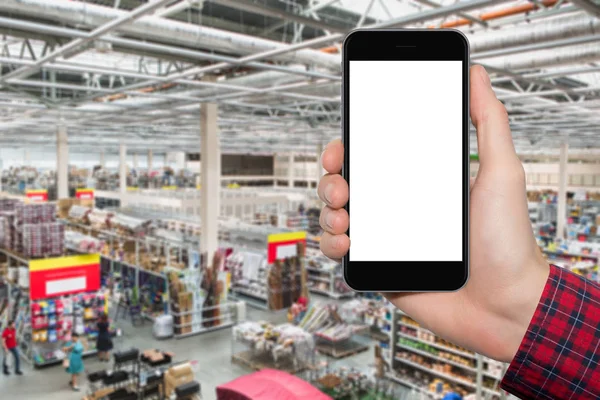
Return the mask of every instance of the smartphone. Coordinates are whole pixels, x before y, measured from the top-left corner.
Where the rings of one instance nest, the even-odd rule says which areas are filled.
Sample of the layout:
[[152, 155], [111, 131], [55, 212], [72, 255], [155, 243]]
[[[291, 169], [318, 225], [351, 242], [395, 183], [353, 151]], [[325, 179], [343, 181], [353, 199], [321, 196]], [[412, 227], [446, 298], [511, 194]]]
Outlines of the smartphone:
[[415, 30], [355, 30], [346, 37], [343, 44], [343, 136], [345, 155], [342, 173], [349, 185], [349, 201], [346, 208], [350, 217], [348, 233], [351, 241], [350, 249], [343, 261], [344, 276], [347, 284], [356, 291], [394, 292], [453, 291], [460, 289], [468, 281], [469, 205], [469, 47], [467, 38], [459, 31], [437, 29]]

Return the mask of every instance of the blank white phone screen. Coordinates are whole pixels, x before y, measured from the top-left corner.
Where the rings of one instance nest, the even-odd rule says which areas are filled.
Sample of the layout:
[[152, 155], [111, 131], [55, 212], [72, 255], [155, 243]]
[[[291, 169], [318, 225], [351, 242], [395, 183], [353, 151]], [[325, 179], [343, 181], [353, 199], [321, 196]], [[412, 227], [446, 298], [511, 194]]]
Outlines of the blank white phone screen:
[[462, 61], [349, 61], [349, 105], [350, 235], [351, 241], [349, 261], [462, 261], [463, 182], [462, 85]]

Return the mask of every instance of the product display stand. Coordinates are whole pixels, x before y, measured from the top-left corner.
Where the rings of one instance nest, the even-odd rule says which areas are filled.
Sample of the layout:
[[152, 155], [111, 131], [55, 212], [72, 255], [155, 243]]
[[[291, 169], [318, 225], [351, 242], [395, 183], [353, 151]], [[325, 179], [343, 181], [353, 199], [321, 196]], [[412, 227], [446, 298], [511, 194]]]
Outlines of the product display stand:
[[253, 322], [247, 321], [234, 326], [233, 331], [232, 354], [232, 361], [254, 370], [271, 369], [276, 369], [295, 374], [306, 369], [312, 368], [316, 363], [316, 357], [313, 338], [311, 334], [298, 327], [289, 324], [273, 325], [267, 322]]
[[135, 349], [131, 349], [126, 351], [117, 352], [113, 353], [114, 363], [110, 371], [104, 370], [94, 372], [87, 375], [89, 385], [86, 400], [100, 400], [105, 398], [110, 399], [116, 398], [130, 400], [137, 400], [140, 398], [136, 389], [140, 388], [140, 371], [139, 350]]
[[[269, 227], [257, 226], [255, 227], [244, 227], [249, 230], [231, 230], [230, 235], [231, 241], [237, 245], [236, 250], [227, 258], [226, 265], [231, 274], [231, 283], [230, 294], [237, 300], [244, 300], [251, 306], [262, 309], [275, 310], [283, 310], [288, 308], [300, 297], [308, 297], [305, 249], [306, 245], [306, 232], [282, 232]], [[244, 247], [244, 243], [250, 246]]]
[[339, 314], [345, 321], [359, 324], [363, 324], [369, 327], [369, 336], [379, 342], [381, 348], [388, 348], [390, 343], [391, 323], [391, 314], [393, 310], [390, 306], [390, 304], [382, 295], [373, 293], [362, 293], [361, 298], [349, 301], [340, 306]]
[[369, 349], [369, 345], [367, 340], [359, 340], [360, 337], [364, 338], [368, 328], [364, 327], [359, 329], [355, 328], [341, 328], [335, 328], [322, 332], [315, 333], [316, 348], [318, 352], [329, 356], [338, 359], [349, 357]]
[[[71, 339], [71, 332], [78, 332], [85, 349], [84, 356], [96, 355], [95, 342], [97, 333], [95, 323], [99, 314], [108, 312], [108, 304], [106, 292], [99, 291], [99, 255], [86, 255], [34, 260], [26, 260], [9, 252], [4, 250], [10, 271], [19, 271], [10, 275], [17, 275], [11, 289], [13, 308], [11, 317], [15, 320], [22, 355], [25, 361], [31, 362], [36, 368], [60, 363], [65, 356], [62, 350], [64, 344]], [[57, 270], [72, 277], [70, 282], [86, 282], [86, 286], [74, 287], [66, 292], [66, 283], [54, 281]], [[56, 286], [62, 292], [52, 292]], [[117, 333], [113, 326], [112, 333]], [[15, 264], [20, 266], [16, 269]]]
[[401, 395], [402, 392], [397, 385], [388, 383], [385, 385], [378, 384], [371, 374], [366, 371], [361, 371], [360, 369], [343, 367], [333, 368], [326, 367], [310, 374], [311, 376], [309, 380], [312, 384], [324, 393], [330, 396], [334, 399], [354, 399], [369, 400], [371, 399], [384, 400], [407, 399]]
[[[214, 256], [210, 265], [204, 265], [199, 268], [182, 271], [171, 271], [168, 276], [170, 289], [170, 313], [174, 318], [174, 337], [179, 339], [212, 331], [231, 327], [234, 323], [235, 316], [233, 312], [234, 304], [228, 301], [226, 286], [228, 273], [224, 271], [224, 254], [217, 252]], [[208, 257], [200, 257], [204, 264]]]
[[[132, 297], [132, 301], [141, 307], [141, 316], [152, 321], [158, 316], [167, 313], [168, 284], [164, 269], [173, 266], [179, 267], [185, 263], [189, 249], [175, 246], [160, 240], [149, 237], [141, 238], [123, 235], [103, 229], [98, 229], [89, 225], [85, 225], [69, 220], [63, 220], [68, 230], [73, 229], [95, 238], [102, 238], [107, 245], [102, 254], [103, 259], [101, 263], [103, 281], [115, 280], [118, 276], [120, 281], [113, 294], [122, 295], [124, 290], [134, 287], [139, 287], [137, 295]], [[160, 264], [165, 265], [162, 269]]]
[[369, 349], [369, 341], [367, 337], [368, 330], [368, 326], [360, 324], [353, 324], [346, 321], [339, 315], [337, 306], [332, 305], [318, 304], [310, 307], [304, 315], [298, 326], [313, 334], [317, 351], [322, 354], [338, 359], [347, 357]]
[[355, 296], [355, 292], [350, 289], [345, 283], [342, 274], [342, 268], [341, 264], [333, 261], [323, 256], [321, 252], [311, 249], [307, 249], [307, 283], [309, 291], [312, 293], [324, 295], [334, 299], [350, 298]]
[[[482, 357], [453, 345], [439, 338], [432, 333], [422, 328], [411, 318], [396, 310], [393, 317], [391, 360], [392, 369], [388, 374], [388, 378], [433, 399], [442, 399], [445, 393], [454, 392], [464, 396], [478, 392], [484, 399], [502, 399], [504, 395], [499, 389], [499, 383], [505, 371], [505, 365], [501, 363]], [[383, 351], [384, 358], [388, 359], [390, 352]]]
[[134, 348], [114, 353], [114, 364], [108, 369], [86, 374], [89, 382], [88, 393], [84, 400], [164, 400], [173, 398], [182, 399], [199, 399], [200, 391], [200, 384], [194, 380], [191, 364], [187, 362], [174, 362], [175, 354], [154, 349], [147, 350], [140, 353], [139, 349]]
[[230, 294], [237, 300], [245, 301], [248, 305], [259, 309], [268, 310], [269, 308], [267, 277], [268, 273], [268, 266], [266, 262], [266, 252], [261, 252], [257, 250], [244, 249], [235, 251], [227, 259], [226, 264], [232, 275]]

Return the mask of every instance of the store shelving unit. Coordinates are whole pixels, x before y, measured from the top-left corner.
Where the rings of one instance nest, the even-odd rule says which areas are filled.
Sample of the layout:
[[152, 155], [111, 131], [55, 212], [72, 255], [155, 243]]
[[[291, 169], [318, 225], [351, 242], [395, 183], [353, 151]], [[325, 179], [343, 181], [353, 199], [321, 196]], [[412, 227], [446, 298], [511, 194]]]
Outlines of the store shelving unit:
[[[169, 275], [170, 285], [176, 280], [179, 286], [184, 285], [185, 291], [178, 294], [186, 300], [182, 301], [176, 298], [170, 298], [169, 305], [170, 310], [169, 312], [174, 318], [174, 338], [180, 339], [213, 331], [228, 328], [234, 325], [235, 319], [235, 314], [233, 311], [235, 304], [229, 302], [226, 295], [220, 298], [218, 304], [208, 305], [205, 302], [208, 294], [206, 288], [202, 286], [203, 274], [198, 270], [189, 270], [176, 273], [174, 271]], [[194, 288], [202, 291], [193, 292]], [[178, 293], [177, 289], [172, 293]]]
[[[145, 268], [141, 266], [141, 255], [145, 249], [145, 254], [170, 255], [165, 257], [165, 267], [168, 271], [174, 252], [176, 260], [181, 264], [191, 251], [189, 247], [171, 243], [165, 240], [148, 236], [138, 237], [125, 236], [118, 233], [93, 227], [68, 220], [62, 220], [67, 229], [74, 229], [93, 237], [105, 237], [108, 247], [102, 256], [101, 267], [102, 277], [105, 281], [108, 277], [119, 276], [121, 280], [121, 290], [126, 286], [137, 287], [142, 291], [149, 285], [156, 288], [158, 294], [162, 299], [162, 311], [153, 312], [146, 307], [142, 311], [142, 316], [153, 321], [157, 314], [167, 313], [168, 309], [166, 299], [169, 295], [169, 287], [165, 273]], [[133, 263], [127, 262], [114, 251], [115, 243], [127, 242], [132, 244], [134, 248], [135, 258]], [[144, 304], [144, 306], [150, 306], [153, 304]]]
[[[234, 305], [230, 303], [225, 303], [210, 307], [204, 307], [203, 309], [194, 311], [187, 311], [178, 313], [173, 311], [170, 312], [173, 316], [185, 319], [186, 321], [179, 324], [175, 324], [174, 327], [183, 329], [190, 328], [189, 332], [173, 335], [177, 339], [181, 339], [214, 331], [232, 327], [235, 323], [232, 309]], [[197, 315], [202, 315], [202, 313], [214, 311], [219, 309], [220, 313], [217, 317], [200, 318], [200, 325], [208, 323], [210, 325], [206, 326], [196, 327], [196, 324], [193, 319]]]
[[288, 324], [275, 325], [265, 322], [246, 321], [238, 324], [233, 327], [231, 358], [233, 362], [254, 370], [271, 369], [276, 369], [295, 374], [308, 369], [313, 369], [316, 364], [316, 356], [313, 338], [311, 334], [296, 326]]
[[400, 378], [396, 376], [390, 376], [389, 379], [406, 387], [429, 399], [438, 400], [442, 400], [444, 396], [441, 394], [434, 393], [417, 384], [416, 384], [405, 378]]
[[348, 315], [344, 309], [335, 304], [312, 303], [299, 321], [297, 321], [297, 326], [313, 335], [316, 348], [319, 353], [337, 359], [345, 358], [361, 352], [369, 350], [371, 343], [369, 335], [369, 326], [363, 323], [354, 319], [354, 315], [350, 315], [350, 319], [345, 319]]
[[232, 282], [230, 290], [232, 297], [238, 300], [244, 301], [250, 306], [260, 309], [267, 310], [269, 309], [267, 276], [268, 272], [268, 266], [266, 262], [266, 254], [257, 249], [246, 249], [235, 253], [225, 262], [232, 274]]
[[323, 295], [334, 299], [351, 298], [355, 296], [355, 292], [350, 289], [345, 283], [342, 273], [342, 268], [341, 264], [327, 258], [319, 252], [312, 249], [307, 249], [307, 264], [306, 268], [307, 274], [307, 283], [309, 291], [312, 293]]
[[[18, 277], [15, 281], [9, 282], [8, 288], [10, 293], [18, 293], [12, 300], [11, 318], [15, 320], [17, 335], [21, 344], [22, 359], [38, 368], [58, 364], [62, 361], [60, 348], [63, 344], [62, 340], [35, 340], [37, 333], [44, 332], [48, 335], [50, 330], [57, 330], [59, 325], [34, 326], [32, 319], [32, 304], [42, 300], [34, 301], [30, 299], [30, 291], [29, 278], [24, 279], [23, 274], [29, 275], [30, 268], [29, 264], [31, 260], [26, 259], [6, 249], [0, 249], [0, 253], [5, 257], [9, 269], [19, 267]], [[81, 308], [76, 313], [75, 311], [62, 315], [72, 320], [79, 318], [82, 325], [89, 325], [89, 321], [95, 321], [98, 312], [108, 310], [107, 299], [102, 292], [103, 300], [103, 305], [94, 308], [94, 315], [91, 319], [84, 316]], [[89, 326], [85, 330], [86, 334], [81, 337], [91, 343], [96, 339], [94, 330], [88, 330]], [[89, 349], [82, 354], [84, 358], [98, 353], [91, 345]], [[72, 298], [81, 297], [78, 295], [62, 295], [48, 298], [52, 300], [65, 297]], [[46, 313], [41, 316], [58, 318], [58, 314]], [[50, 358], [48, 354], [54, 354]]]
[[[332, 268], [321, 268], [307, 267], [306, 269], [308, 273], [307, 275], [308, 287], [310, 292], [330, 297], [335, 299], [350, 298], [354, 297], [355, 293], [352, 291], [340, 292], [337, 290], [342, 278], [340, 269], [341, 265], [338, 264]], [[322, 285], [327, 288], [323, 290]]]
[[296, 232], [265, 226], [242, 225], [228, 228], [229, 242], [235, 250], [226, 260], [227, 269], [231, 272], [231, 280], [230, 295], [236, 300], [244, 301], [250, 306], [265, 310], [283, 310], [289, 308], [300, 296], [309, 297], [306, 282], [306, 232]]
[[388, 376], [392, 380], [401, 384], [431, 399], [440, 400], [444, 394], [431, 391], [428, 385], [437, 380], [441, 381], [467, 393], [477, 393], [479, 398], [492, 399], [505, 399], [505, 394], [498, 389], [500, 380], [504, 372], [505, 367], [496, 362], [452, 345], [440, 339], [429, 331], [421, 327], [415, 322], [397, 309], [393, 314], [390, 352], [382, 352], [386, 359], [391, 356], [392, 369]]

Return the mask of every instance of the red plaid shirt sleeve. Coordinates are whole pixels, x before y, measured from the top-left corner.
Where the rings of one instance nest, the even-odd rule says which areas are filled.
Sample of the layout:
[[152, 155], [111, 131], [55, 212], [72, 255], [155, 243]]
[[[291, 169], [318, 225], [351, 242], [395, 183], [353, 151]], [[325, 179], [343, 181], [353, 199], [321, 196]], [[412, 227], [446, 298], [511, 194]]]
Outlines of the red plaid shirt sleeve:
[[582, 277], [555, 266], [551, 266], [549, 277], [544, 289], [541, 299], [519, 349], [502, 381], [501, 387], [508, 392], [522, 399], [551, 399], [555, 400], [570, 399], [600, 399], [600, 286]]

